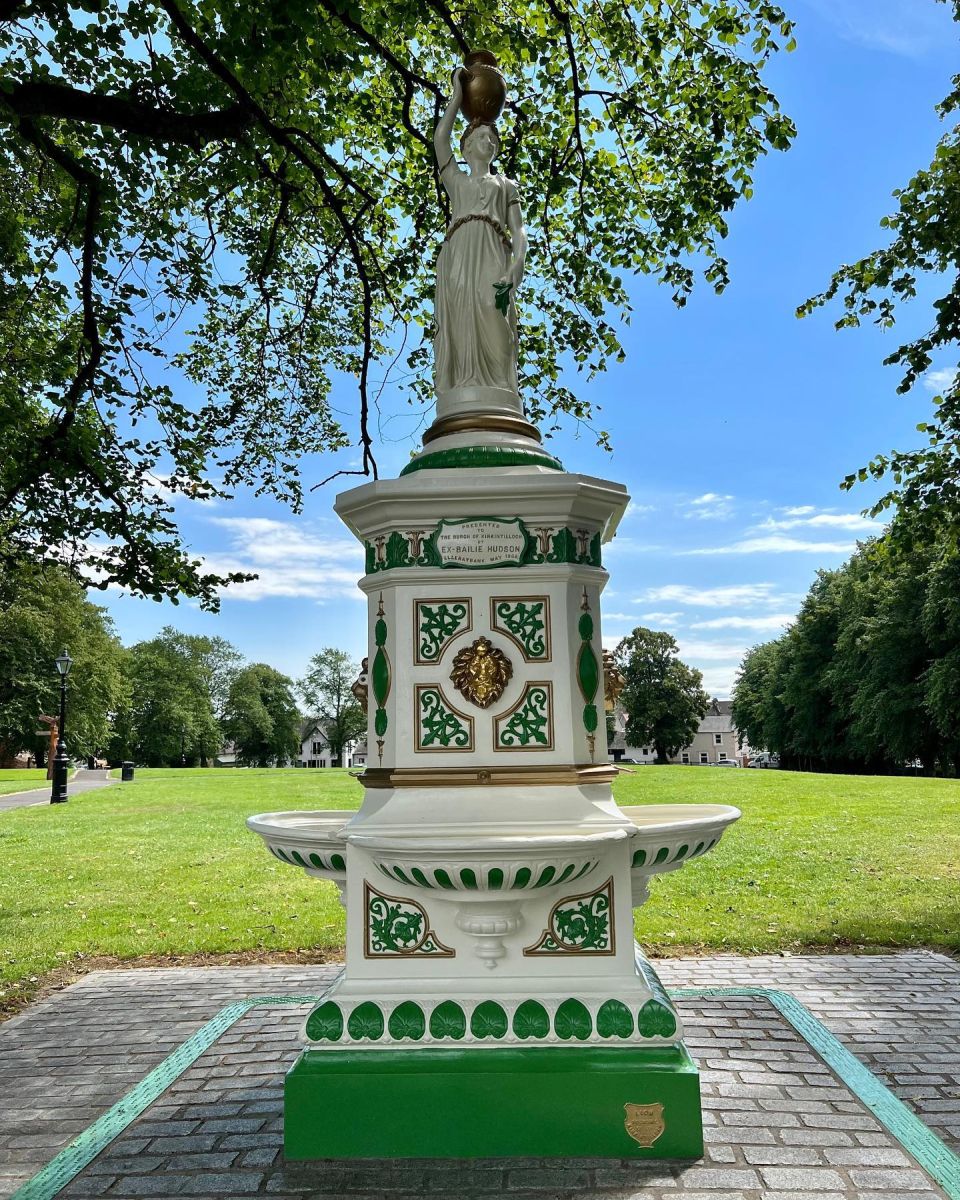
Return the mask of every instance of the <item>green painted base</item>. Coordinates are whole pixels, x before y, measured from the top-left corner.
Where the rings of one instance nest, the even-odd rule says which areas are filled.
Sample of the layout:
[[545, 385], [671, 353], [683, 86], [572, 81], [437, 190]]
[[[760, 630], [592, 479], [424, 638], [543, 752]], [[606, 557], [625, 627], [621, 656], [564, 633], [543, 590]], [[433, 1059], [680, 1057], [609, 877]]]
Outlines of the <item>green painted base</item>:
[[[612, 1047], [347, 1051], [305, 1050], [287, 1074], [285, 1086], [285, 1151], [288, 1161], [324, 1158], [601, 1157], [624, 1158], [701, 1158], [703, 1147], [698, 1071], [683, 1045], [674, 1048]], [[628, 1120], [641, 1141], [627, 1132]]]

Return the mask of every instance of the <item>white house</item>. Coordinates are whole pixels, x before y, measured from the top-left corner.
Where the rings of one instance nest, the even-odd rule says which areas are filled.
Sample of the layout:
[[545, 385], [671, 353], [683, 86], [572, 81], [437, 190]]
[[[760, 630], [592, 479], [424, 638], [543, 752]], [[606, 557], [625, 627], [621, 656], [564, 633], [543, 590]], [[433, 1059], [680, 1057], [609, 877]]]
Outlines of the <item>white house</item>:
[[[299, 766], [306, 768], [326, 768], [334, 765], [332, 752], [326, 737], [323, 720], [319, 718], [307, 718], [301, 725], [301, 747], [299, 761]], [[367, 747], [364, 739], [357, 739], [347, 743], [344, 749], [341, 765], [350, 769], [366, 765], [367, 757]]]
[[[739, 746], [739, 734], [733, 723], [732, 701], [712, 699], [691, 744], [681, 749], [670, 761], [681, 765], [710, 765], [726, 761], [737, 761], [743, 763], [750, 753], [748, 745]], [[615, 761], [631, 761], [644, 764], [653, 764], [656, 760], [656, 751], [652, 745], [637, 747], [627, 745], [625, 736], [626, 714], [618, 707], [614, 713], [614, 737], [609, 747], [610, 757]]]

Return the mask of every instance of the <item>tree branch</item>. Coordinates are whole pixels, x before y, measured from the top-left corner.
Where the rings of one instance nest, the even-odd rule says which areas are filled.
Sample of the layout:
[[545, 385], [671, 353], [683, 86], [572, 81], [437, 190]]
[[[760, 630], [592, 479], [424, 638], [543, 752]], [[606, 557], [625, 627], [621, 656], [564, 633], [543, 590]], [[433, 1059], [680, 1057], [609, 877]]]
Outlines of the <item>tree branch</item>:
[[416, 85], [431, 93], [439, 100], [445, 102], [446, 98], [435, 83], [411, 70], [371, 33], [352, 19], [346, 11], [339, 11], [334, 0], [320, 0], [320, 4], [326, 12], [365, 43], [406, 81]]
[[4, 103], [17, 115], [23, 117], [48, 117], [114, 128], [156, 141], [181, 143], [199, 147], [211, 141], [235, 139], [251, 125], [250, 115], [238, 104], [225, 109], [199, 113], [186, 113], [149, 106], [117, 96], [96, 94], [62, 84], [39, 81], [25, 81], [0, 91]]
[[25, 10], [29, 8], [28, 0], [0, 0], [0, 23], [16, 19], [21, 16], [26, 14]]
[[427, 0], [429, 7], [435, 11], [447, 26], [462, 53], [466, 55], [470, 53], [470, 48], [460, 28], [454, 20], [450, 11], [441, 0]]
[[[364, 258], [362, 241], [341, 200], [319, 167], [291, 133], [276, 124], [262, 106], [190, 24], [174, 0], [160, 0], [161, 6], [170, 18], [174, 28], [183, 40], [228, 87], [274, 141], [283, 146], [311, 172], [344, 234], [361, 284], [363, 298], [362, 311], [362, 350], [359, 377], [361, 440], [364, 472], [371, 471], [375, 479], [378, 475], [368, 426], [369, 422], [368, 376], [372, 349], [372, 287]], [[322, 158], [342, 174], [343, 169], [321, 150]]]

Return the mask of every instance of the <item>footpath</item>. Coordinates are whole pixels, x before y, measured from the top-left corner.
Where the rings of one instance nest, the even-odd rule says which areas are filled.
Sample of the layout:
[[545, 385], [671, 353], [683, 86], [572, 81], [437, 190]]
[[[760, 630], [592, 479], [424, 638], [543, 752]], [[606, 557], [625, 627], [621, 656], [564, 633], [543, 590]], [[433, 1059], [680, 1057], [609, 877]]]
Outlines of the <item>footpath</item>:
[[[0, 812], [23, 807], [50, 802], [51, 782], [46, 780], [41, 786], [27, 790], [0, 796]], [[81, 769], [70, 779], [67, 796], [71, 797], [118, 782], [111, 778], [108, 770], [93, 770]]]

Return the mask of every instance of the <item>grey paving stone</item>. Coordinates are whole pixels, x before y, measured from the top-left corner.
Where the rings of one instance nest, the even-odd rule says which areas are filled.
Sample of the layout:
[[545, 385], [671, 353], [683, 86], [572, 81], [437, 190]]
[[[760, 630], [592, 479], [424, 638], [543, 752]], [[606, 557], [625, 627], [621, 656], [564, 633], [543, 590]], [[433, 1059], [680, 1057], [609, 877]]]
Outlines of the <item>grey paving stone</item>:
[[[707, 1155], [701, 1164], [619, 1162], [606, 1159], [284, 1164], [281, 1152], [282, 1076], [296, 1055], [305, 1007], [254, 1009], [205, 1054], [117, 1141], [63, 1192], [64, 1197], [107, 1194], [108, 1200], [249, 1196], [367, 1200], [418, 1195], [434, 1200], [506, 1194], [520, 1200], [788, 1200], [943, 1200], [943, 1194], [765, 1001], [750, 997], [684, 1001], [689, 1044], [702, 1064]], [[18, 1095], [18, 1112], [0, 1115], [0, 1196], [7, 1195], [51, 1156], [50, 1135], [64, 1145], [227, 1002], [252, 994], [317, 994], [336, 968], [268, 967], [122, 971], [92, 975], [0, 1027], [0, 1094]], [[960, 1141], [960, 1004], [960, 968], [942, 956], [915, 951], [903, 955], [741, 959], [661, 960], [656, 965], [668, 986], [774, 986], [794, 994], [941, 1135]]]
[[887, 1189], [896, 1189], [906, 1191], [925, 1190], [929, 1181], [923, 1179], [919, 1172], [911, 1169], [899, 1169], [877, 1168], [875, 1169], [851, 1169], [850, 1176], [852, 1181], [857, 1188], [874, 1190]]
[[743, 1155], [747, 1162], [755, 1166], [793, 1166], [816, 1165], [821, 1161], [821, 1155], [814, 1147], [790, 1146], [770, 1146], [754, 1147], [743, 1147]]
[[682, 1171], [679, 1176], [685, 1189], [708, 1189], [713, 1190], [736, 1189], [748, 1190], [759, 1188], [760, 1181], [756, 1171], [749, 1169], [696, 1167], [691, 1167]]
[[782, 1190], [833, 1191], [842, 1193], [846, 1188], [845, 1181], [836, 1170], [820, 1167], [761, 1167], [760, 1171], [766, 1188]]

